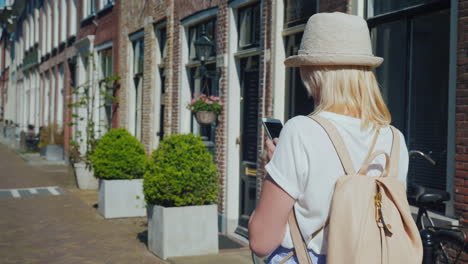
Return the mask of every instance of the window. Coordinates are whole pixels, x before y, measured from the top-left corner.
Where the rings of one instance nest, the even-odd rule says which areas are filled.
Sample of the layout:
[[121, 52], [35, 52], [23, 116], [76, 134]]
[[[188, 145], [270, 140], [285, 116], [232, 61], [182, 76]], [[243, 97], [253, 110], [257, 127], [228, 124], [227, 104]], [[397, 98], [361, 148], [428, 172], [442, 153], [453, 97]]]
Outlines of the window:
[[372, 1], [368, 1], [369, 8], [369, 12], [371, 16], [375, 16], [394, 11], [396, 11], [400, 10], [404, 8], [411, 7], [417, 5], [426, 3], [432, 1], [422, 0], [393, 0], [389, 1], [379, 0], [370, 0]]
[[159, 47], [160, 56], [161, 60], [162, 61], [157, 64], [160, 64], [164, 62], [163, 58], [165, 58], [167, 53], [166, 50], [167, 35], [166, 28], [164, 27], [162, 28], [157, 29], [156, 34]]
[[99, 8], [102, 9], [106, 8], [113, 5], [114, 4], [114, 0], [99, 0]]
[[[314, 102], [312, 97], [308, 93], [300, 77], [299, 69], [296, 67], [287, 67], [286, 70], [286, 86], [287, 88], [285, 92], [285, 121], [295, 116], [300, 115], [307, 115], [314, 111]], [[302, 32], [296, 34], [290, 35], [285, 38], [286, 50], [286, 57], [296, 55], [299, 49], [303, 33]]]
[[53, 6], [54, 11], [53, 12], [53, 35], [53, 48], [57, 48], [58, 47], [59, 37], [59, 28], [60, 24], [59, 19], [59, 13], [58, 2], [59, 1], [55, 0]]
[[67, 0], [70, 1], [70, 23], [70, 29], [69, 36], [73, 36], [76, 35], [77, 26], [76, 22], [77, 18], [77, 0]]
[[139, 139], [141, 139], [142, 117], [142, 98], [143, 76], [143, 71], [144, 41], [143, 37], [132, 41], [133, 55], [133, 64], [132, 68], [133, 72], [133, 87], [134, 85], [132, 104], [134, 106], [132, 110], [133, 117], [131, 118], [134, 120], [133, 125], [133, 132], [135, 136]]
[[[214, 42], [212, 43], [216, 43], [216, 18], [211, 19], [198, 24], [189, 28], [188, 33], [189, 31], [189, 59], [192, 60], [199, 60], [196, 56], [195, 47], [194, 43], [202, 34], [203, 29], [205, 29], [206, 35], [206, 36]], [[212, 56], [216, 56], [216, 46], [213, 50], [211, 54]]]
[[[446, 191], [447, 184], [446, 165], [447, 155], [447, 134], [449, 59], [450, 9], [446, 8], [432, 9], [425, 7], [412, 10], [405, 9], [404, 13], [396, 13], [392, 15], [385, 15], [385, 20], [377, 21], [369, 19], [375, 55], [385, 58], [383, 64], [375, 70], [376, 76], [382, 88], [382, 94], [392, 115], [392, 123], [401, 130], [405, 137], [409, 149], [423, 151], [436, 161], [436, 166], [431, 165], [423, 159], [415, 158], [410, 160], [408, 176], [408, 185], [415, 184]], [[441, 211], [445, 208], [432, 208]]]
[[95, 0], [83, 0], [83, 9], [84, 13], [83, 14], [83, 18], [85, 19], [91, 16], [95, 15], [95, 7], [96, 5]]
[[[285, 0], [284, 27], [286, 29], [282, 32], [287, 34], [284, 38], [284, 44], [286, 58], [287, 57], [298, 54], [303, 33], [302, 31], [292, 34], [287, 31], [292, 27], [302, 25], [306, 23], [310, 16], [312, 16], [317, 10], [317, 1], [301, 0], [299, 1]], [[285, 121], [297, 115], [307, 115], [314, 111], [314, 103], [313, 99], [309, 94], [302, 82], [298, 68], [293, 67], [285, 68], [286, 72], [285, 77], [286, 81], [285, 90]]]
[[159, 140], [162, 140], [164, 137], [164, 125], [165, 103], [163, 100], [165, 92], [165, 79], [166, 81], [165, 73], [165, 69], [166, 47], [167, 36], [166, 27], [158, 27], [155, 32], [158, 43], [159, 48], [157, 50], [157, 56], [156, 60], [158, 65], [159, 81], [158, 79], [157, 85], [159, 86], [159, 90], [160, 94], [156, 94], [160, 98], [155, 98], [155, 101], [160, 103], [159, 109], [159, 113], [154, 113], [159, 116], [159, 119], [156, 118], [157, 121], [156, 126], [160, 127], [158, 133], [157, 131], [157, 136], [159, 136]]
[[[189, 74], [189, 79], [191, 94], [195, 96], [202, 94], [218, 96], [219, 94], [217, 82], [214, 77], [210, 78], [203, 74], [202, 75], [199, 67], [192, 63], [199, 60], [196, 55], [194, 42], [201, 36], [204, 29], [207, 37], [215, 44], [216, 42], [216, 17], [215, 17], [208, 20], [206, 20], [188, 28], [189, 38], [188, 37], [189, 51], [189, 58], [191, 63], [187, 65], [187, 70]], [[213, 152], [214, 140], [214, 134], [215, 130], [213, 125], [204, 126], [197, 123], [194, 115], [192, 115], [191, 126], [191, 131], [196, 134], [200, 135], [212, 152]], [[216, 69], [216, 47], [214, 47], [210, 57], [205, 62], [206, 71], [214, 72]]]
[[[113, 71], [113, 58], [112, 54], [113, 50], [112, 48], [108, 48], [103, 50], [99, 51], [100, 63], [101, 79], [104, 79], [112, 75]], [[111, 128], [112, 122], [112, 99], [104, 96], [100, 104], [102, 106], [100, 110], [100, 122], [104, 123], [104, 127], [106, 130]], [[101, 87], [101, 91], [105, 92], [111, 96], [113, 96], [113, 91], [112, 87], [106, 87]], [[103, 83], [100, 85], [108, 85], [108, 83]]]
[[260, 12], [260, 3], [243, 8], [239, 10], [239, 42], [238, 44], [240, 49], [246, 48], [259, 47], [261, 22], [260, 21], [261, 17]]
[[60, 33], [60, 40], [61, 42], [65, 42], [66, 40], [67, 22], [66, 18], [68, 18], [66, 1], [62, 1], [64, 0], [60, 1], [60, 16], [61, 20], [60, 27], [61, 28]]
[[285, 19], [284, 24], [284, 28], [286, 28], [306, 23], [310, 16], [317, 12], [317, 0], [284, 0], [285, 13], [284, 18]]

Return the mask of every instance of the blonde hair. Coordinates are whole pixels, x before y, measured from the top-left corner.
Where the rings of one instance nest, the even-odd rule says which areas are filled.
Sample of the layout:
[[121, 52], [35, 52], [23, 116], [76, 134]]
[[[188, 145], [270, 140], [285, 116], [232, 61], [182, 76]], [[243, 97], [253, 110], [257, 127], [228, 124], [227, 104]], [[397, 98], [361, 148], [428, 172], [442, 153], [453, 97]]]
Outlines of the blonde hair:
[[352, 114], [360, 117], [362, 121], [361, 128], [366, 128], [370, 126], [374, 128], [382, 127], [390, 124], [391, 120], [391, 116], [389, 110], [384, 102], [376, 79], [370, 67], [362, 66], [304, 66], [300, 68], [301, 78], [309, 93], [315, 99], [315, 109], [314, 114], [324, 111], [334, 112], [340, 114]]

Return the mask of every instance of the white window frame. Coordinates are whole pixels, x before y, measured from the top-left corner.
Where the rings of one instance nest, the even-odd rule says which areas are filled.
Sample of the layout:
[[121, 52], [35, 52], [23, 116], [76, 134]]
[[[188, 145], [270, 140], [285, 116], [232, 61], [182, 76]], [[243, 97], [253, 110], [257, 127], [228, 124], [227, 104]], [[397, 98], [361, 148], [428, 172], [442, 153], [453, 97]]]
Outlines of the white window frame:
[[60, 24], [59, 19], [59, 13], [58, 0], [53, 0], [53, 41], [53, 49], [58, 48], [59, 38], [59, 28]]
[[83, 0], [83, 19], [86, 19], [95, 15], [96, 13], [96, 9], [95, 0]]
[[77, 29], [77, 0], [68, 0], [69, 2], [70, 12], [69, 17], [70, 15], [69, 26], [69, 30], [68, 37], [71, 37], [76, 35]]
[[61, 2], [60, 0], [60, 21], [61, 19], [60, 26], [60, 42], [62, 43], [66, 42], [67, 28], [67, 23], [66, 18], [68, 17], [67, 13], [67, 9], [66, 0], [62, 0]]
[[99, 0], [99, 10], [102, 10], [114, 5], [115, 3], [115, 1], [113, 0]]
[[[114, 65], [113, 46], [112, 40], [99, 45], [94, 48], [98, 56], [97, 55], [98, 60], [96, 64], [98, 66], [97, 68], [98, 80], [102, 80], [104, 77], [104, 73], [101, 66], [102, 66], [102, 52], [111, 49], [112, 51], [112, 65], [113, 63]], [[103, 106], [105, 102], [105, 98], [103, 96], [99, 95], [100, 100], [98, 100], [99, 104], [99, 111], [98, 109], [99, 115], [98, 120], [101, 133], [98, 133], [98, 137], [102, 136], [105, 132], [107, 132], [106, 126], [107, 121], [106, 116], [106, 110], [104, 106]], [[113, 65], [112, 66], [112, 70], [111, 74], [113, 74]], [[96, 87], [99, 88], [101, 87]]]

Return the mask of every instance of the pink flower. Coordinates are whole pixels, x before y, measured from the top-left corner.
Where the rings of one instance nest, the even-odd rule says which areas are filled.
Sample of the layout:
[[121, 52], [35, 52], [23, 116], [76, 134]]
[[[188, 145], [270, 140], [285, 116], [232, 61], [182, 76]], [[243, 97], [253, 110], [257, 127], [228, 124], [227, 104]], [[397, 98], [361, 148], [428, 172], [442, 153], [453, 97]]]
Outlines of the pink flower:
[[210, 101], [205, 102], [210, 105], [213, 104], [213, 103], [214, 102]]
[[216, 100], [216, 97], [212, 95], [213, 96], [210, 96], [211, 101], [212, 100]]
[[221, 101], [217, 103], [222, 106], [224, 105], [223, 102], [222, 103]]
[[191, 104], [193, 104], [197, 101], [194, 99], [193, 99], [191, 100]]
[[201, 98], [206, 98], [206, 95], [205, 94], [201, 94], [200, 97]]

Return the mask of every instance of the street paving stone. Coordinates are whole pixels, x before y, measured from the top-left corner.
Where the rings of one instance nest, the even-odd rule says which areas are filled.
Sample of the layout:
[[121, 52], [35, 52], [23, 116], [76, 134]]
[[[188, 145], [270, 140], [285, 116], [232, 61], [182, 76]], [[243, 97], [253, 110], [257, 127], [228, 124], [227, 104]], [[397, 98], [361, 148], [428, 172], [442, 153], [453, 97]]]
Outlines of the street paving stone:
[[[97, 200], [97, 191], [78, 191], [71, 169], [64, 166], [30, 166], [13, 152], [0, 144], [0, 264], [104, 264], [111, 263], [134, 264], [138, 263], [147, 264], [167, 263], [157, 257], [147, 250], [146, 243], [146, 218], [132, 218], [107, 220], [101, 217], [94, 206]], [[58, 195], [51, 195], [51, 191], [43, 186], [58, 186], [61, 190], [55, 189]], [[37, 195], [29, 191], [30, 196], [26, 195], [28, 190], [24, 188], [35, 188]]]

